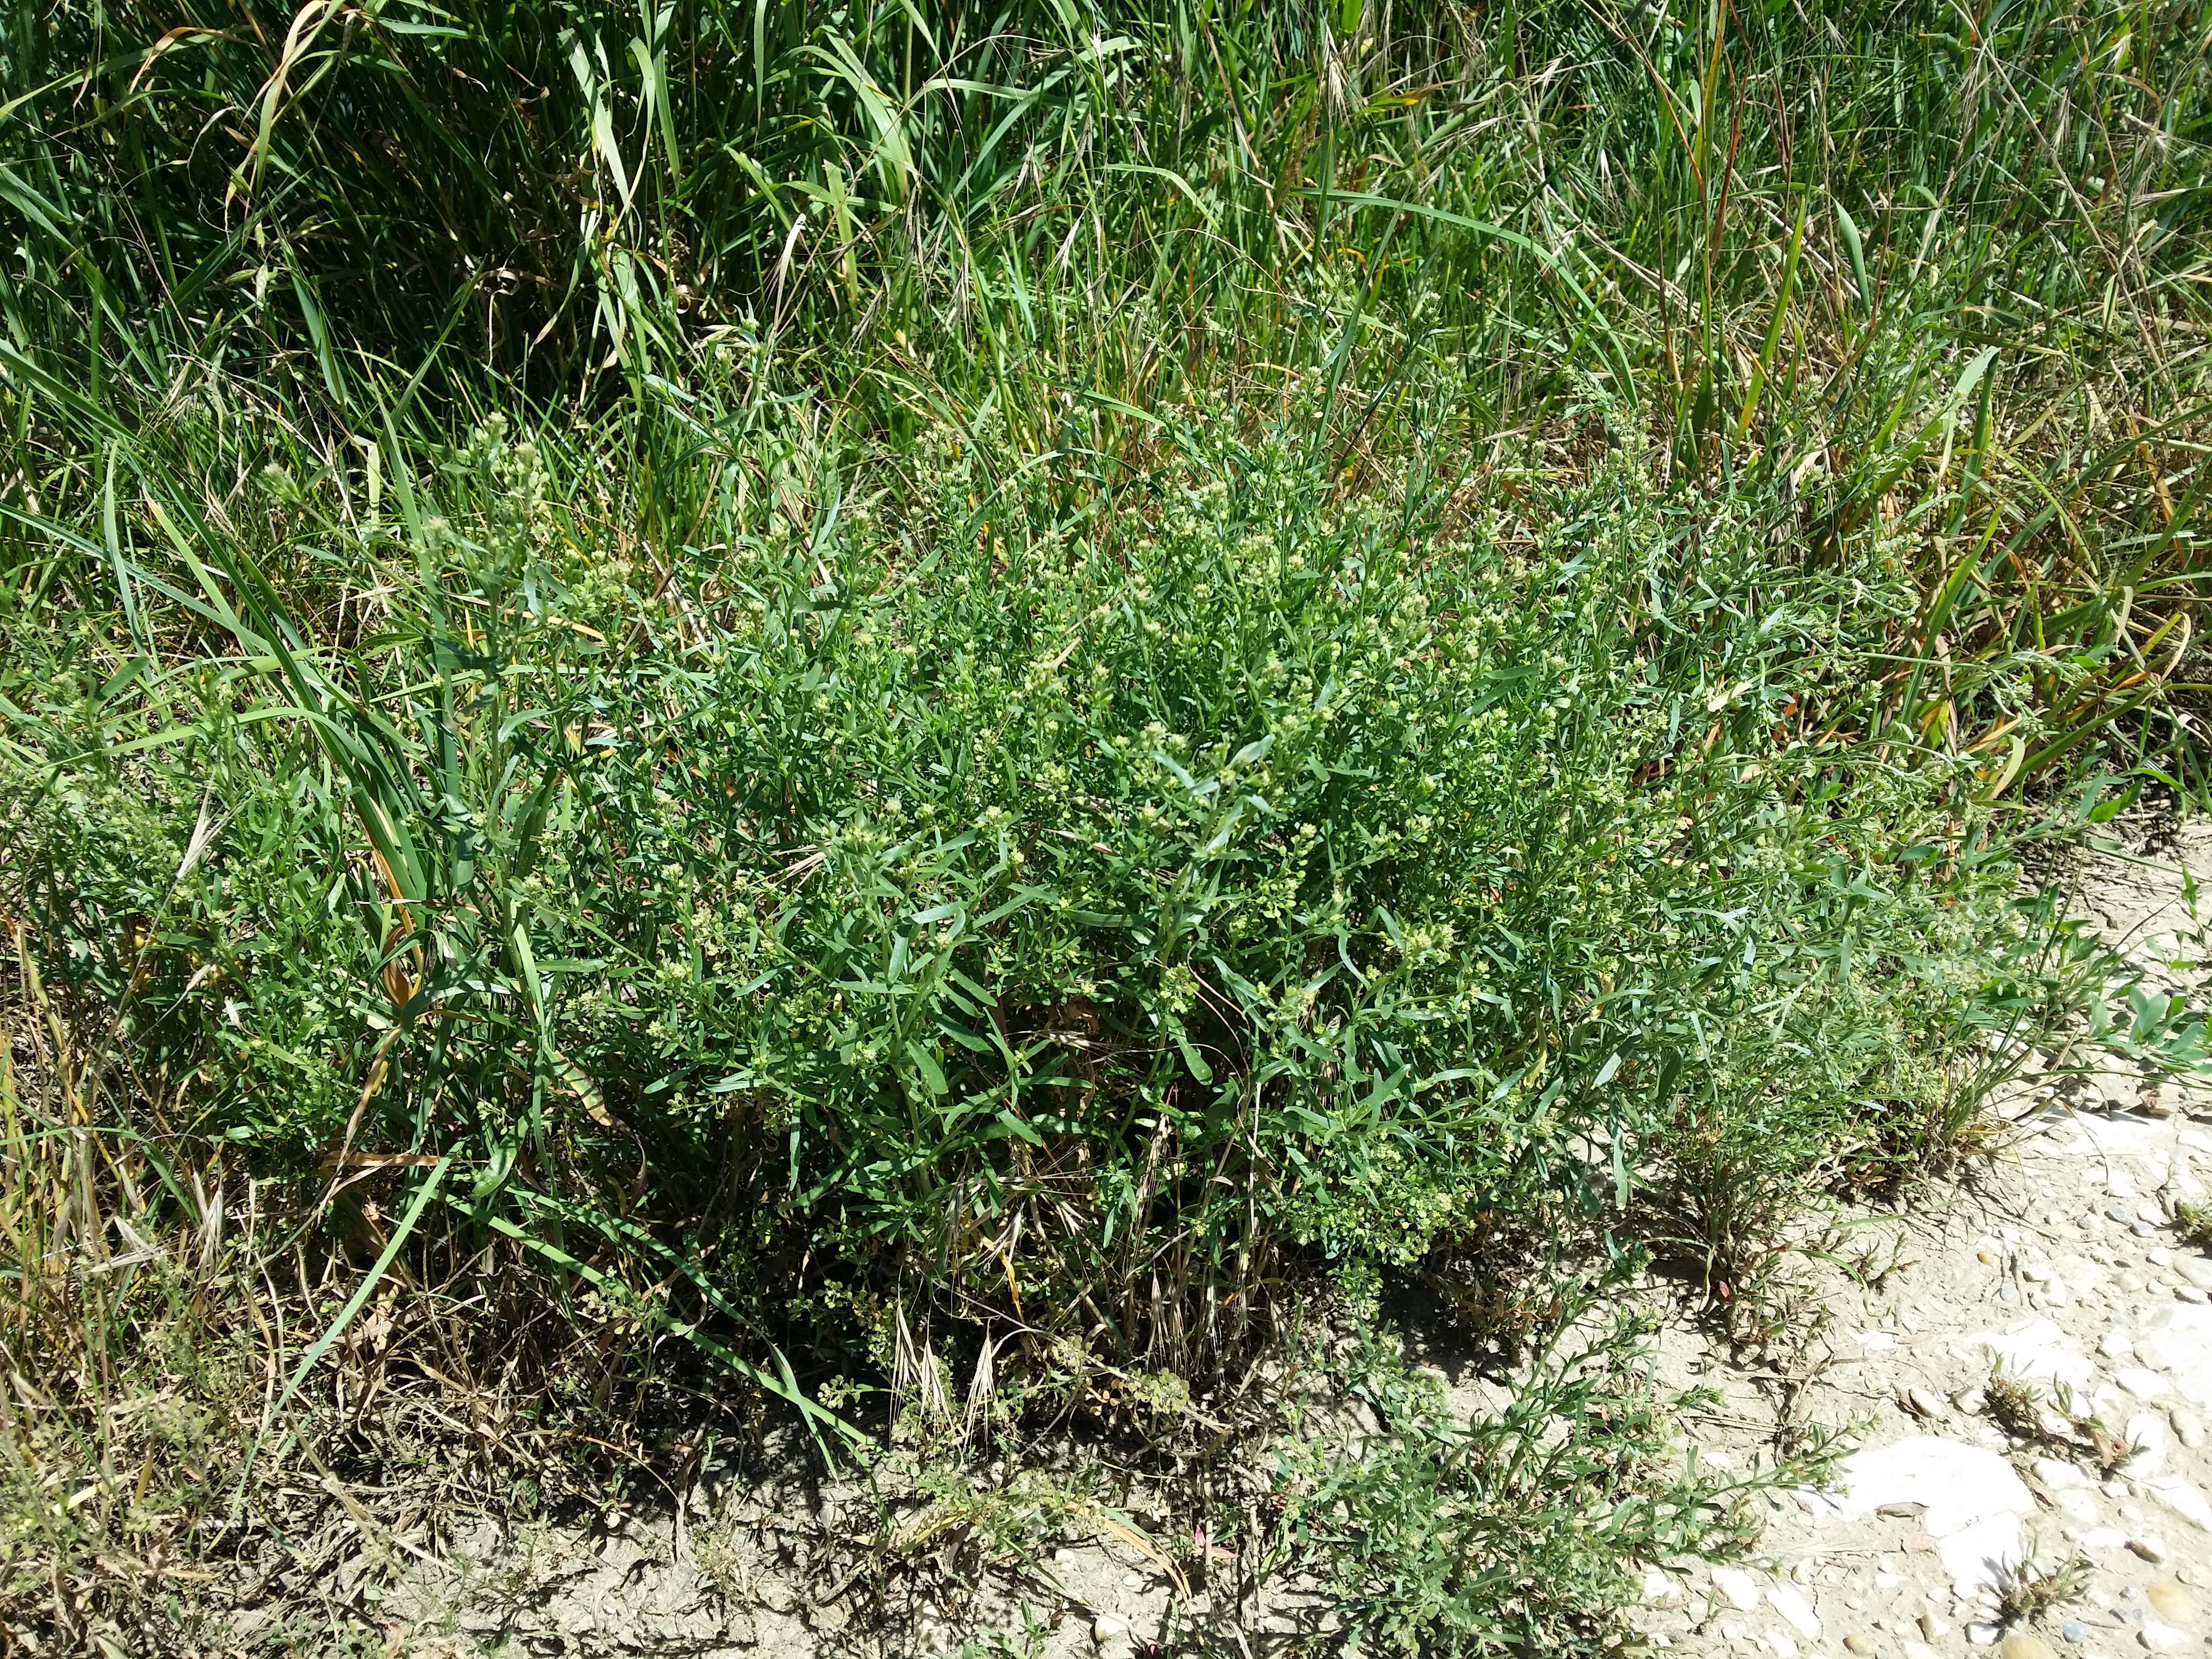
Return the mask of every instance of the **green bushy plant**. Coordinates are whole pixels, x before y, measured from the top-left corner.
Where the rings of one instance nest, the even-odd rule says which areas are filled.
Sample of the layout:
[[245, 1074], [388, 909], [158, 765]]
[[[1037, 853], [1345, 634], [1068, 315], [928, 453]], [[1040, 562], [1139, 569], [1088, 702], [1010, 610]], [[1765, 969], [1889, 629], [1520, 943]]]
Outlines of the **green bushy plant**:
[[[203, 1125], [284, 1169], [352, 1154], [457, 1158], [467, 1206], [554, 1254], [659, 1239], [701, 1315], [843, 1329], [890, 1371], [899, 1312], [1078, 1337], [1105, 1362], [1206, 1370], [1241, 1347], [1285, 1270], [1310, 1256], [1405, 1265], [1539, 1200], [1617, 1212], [1651, 1171], [1677, 1171], [1715, 1260], [1765, 1237], [1800, 1184], [1846, 1162], [1908, 1156], [1941, 1120], [1953, 1053], [1995, 1018], [2002, 964], [2037, 942], [1952, 768], [1867, 755], [1887, 622], [1911, 605], [1903, 574], [1838, 576], [1776, 555], [1755, 520], [1718, 514], [1685, 537], [1627, 468], [1606, 468], [1555, 516], [1446, 526], [1442, 489], [1393, 507], [1334, 495], [1300, 448], [1193, 428], [1187, 459], [1103, 497], [995, 476], [988, 445], [946, 434], [922, 459], [923, 492], [895, 507], [850, 479], [763, 508], [724, 475], [697, 507], [714, 550], [658, 571], [624, 544], [621, 502], [560, 462], [558, 441], [493, 422], [435, 464], [395, 452], [388, 473], [404, 508], [371, 529], [335, 523], [289, 486], [262, 556], [185, 555], [141, 572], [148, 593], [202, 592], [200, 650], [242, 652], [258, 676], [182, 664], [157, 680], [44, 684], [46, 784], [25, 791], [68, 960], [90, 992], [141, 981], [131, 1037], [198, 1080]], [[288, 608], [314, 602], [313, 538], [349, 534], [392, 570], [381, 629], [347, 659], [319, 656]], [[117, 959], [124, 915], [170, 918]], [[98, 743], [128, 711], [147, 741]]]

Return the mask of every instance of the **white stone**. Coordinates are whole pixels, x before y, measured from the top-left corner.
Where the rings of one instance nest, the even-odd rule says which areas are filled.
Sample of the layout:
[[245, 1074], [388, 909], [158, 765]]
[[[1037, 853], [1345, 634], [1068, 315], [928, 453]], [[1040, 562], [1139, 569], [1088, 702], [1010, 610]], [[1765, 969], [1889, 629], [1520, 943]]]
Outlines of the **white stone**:
[[2144, 1649], [2154, 1653], [2180, 1653], [2187, 1651], [2191, 1644], [2190, 1638], [2183, 1631], [2156, 1620], [2146, 1620], [2138, 1636], [2138, 1641]]
[[1902, 1652], [1905, 1659], [1941, 1659], [1936, 1650], [1923, 1642], [1908, 1639], [1902, 1644]]
[[2055, 1496], [2054, 1502], [2058, 1510], [2079, 1526], [2094, 1526], [2101, 1516], [2094, 1495], [2086, 1486], [2059, 1491]]
[[1759, 1590], [1750, 1574], [1740, 1569], [1723, 1566], [1712, 1569], [1713, 1582], [1730, 1607], [1740, 1612], [1749, 1613], [1756, 1610], [1761, 1603]]
[[2167, 1385], [2165, 1378], [2156, 1372], [2139, 1366], [2120, 1368], [2115, 1374], [2115, 1380], [2122, 1389], [2141, 1400], [2148, 1401], [2156, 1399], [2166, 1392]]
[[2125, 1119], [2108, 1120], [2077, 1115], [2070, 1120], [2074, 1134], [2058, 1149], [2065, 1152], [2100, 1154], [2110, 1157], [2141, 1156], [2158, 1152], [2164, 1145], [2166, 1131], [2161, 1125]]
[[1120, 1644], [1127, 1641], [1131, 1630], [1126, 1622], [1113, 1615], [1102, 1613], [1096, 1618], [1091, 1628], [1093, 1642], [1102, 1647]]
[[1939, 1558], [1952, 1577], [1954, 1593], [1963, 1597], [1996, 1589], [2027, 1554], [2021, 1515], [2007, 1513], [1990, 1516], [1937, 1540]]
[[1671, 1576], [1656, 1566], [1644, 1568], [1642, 1592], [1644, 1601], [1652, 1604], [1666, 1604], [1678, 1599], [1681, 1593], [1681, 1584]]
[[1817, 1640], [1821, 1633], [1821, 1624], [1810, 1601], [1800, 1592], [1784, 1584], [1769, 1587], [1766, 1593], [1768, 1602], [1802, 1637], [1809, 1641]]
[[2177, 1390], [2192, 1403], [2201, 1407], [2212, 1407], [2212, 1309], [2191, 1304], [2174, 1308], [2168, 1317], [2138, 1336], [2135, 1345], [2138, 1358], [2171, 1375]]
[[2125, 1473], [2139, 1480], [2164, 1468], [2172, 1444], [2166, 1422], [2161, 1416], [2148, 1413], [2138, 1413], [2127, 1419], [2121, 1437], [2137, 1449], [2136, 1455], [2125, 1465]]
[[2150, 1494], [2166, 1507], [2204, 1530], [2212, 1531], [2212, 1502], [2201, 1488], [2177, 1476], [2164, 1476], [2147, 1480], [2142, 1483]]
[[2047, 1487], [2054, 1491], [2069, 1487], [2086, 1487], [2091, 1485], [2088, 1476], [2077, 1466], [2069, 1462], [2048, 1456], [2038, 1456], [2030, 1465], [2031, 1473]]
[[1785, 1632], [1778, 1629], [1770, 1629], [1761, 1632], [1761, 1639], [1767, 1648], [1779, 1659], [1797, 1659], [1799, 1650], [1796, 1642]]
[[1862, 1333], [1858, 1339], [1863, 1348], [1869, 1352], [1884, 1352], [1894, 1349], [1898, 1345], [1898, 1339], [1890, 1333], [1876, 1330]]
[[1888, 1504], [1917, 1503], [1926, 1506], [1922, 1526], [1937, 1541], [1939, 1555], [1962, 1598], [1996, 1584], [2005, 1567], [2017, 1564], [2024, 1553], [2022, 1518], [2034, 1512], [2034, 1498], [2007, 1460], [1991, 1451], [1938, 1437], [1924, 1436], [1854, 1453], [1844, 1460], [1839, 1470], [1840, 1506], [1846, 1515], [1864, 1515]]
[[2124, 1547], [2127, 1540], [2127, 1534], [2122, 1530], [2107, 1527], [2090, 1530], [2084, 1533], [2079, 1540], [2083, 1547], [2093, 1552], [2105, 1552], [2116, 1551]]
[[2009, 1376], [2024, 1380], [2065, 1383], [2069, 1388], [2086, 1391], [2094, 1370], [2091, 1360], [2072, 1349], [2060, 1328], [2049, 1320], [2031, 1320], [2006, 1333], [1984, 1332], [1968, 1339], [1989, 1351]]
[[2027, 1514], [2033, 1509], [2033, 1498], [2007, 1461], [1990, 1452], [1940, 1436], [1911, 1437], [1885, 1447], [1862, 1449], [1845, 1458], [1839, 1468], [1837, 1492], [1839, 1509], [1847, 1516], [1863, 1516], [1886, 1504], [1919, 1504], [1925, 1510], [1925, 1528], [1937, 1537], [1996, 1512]]
[[2117, 1362], [2123, 1362], [2133, 1358], [2133, 1342], [2125, 1331], [2117, 1326], [2106, 1330], [2100, 1340], [2099, 1352], [2106, 1359]]

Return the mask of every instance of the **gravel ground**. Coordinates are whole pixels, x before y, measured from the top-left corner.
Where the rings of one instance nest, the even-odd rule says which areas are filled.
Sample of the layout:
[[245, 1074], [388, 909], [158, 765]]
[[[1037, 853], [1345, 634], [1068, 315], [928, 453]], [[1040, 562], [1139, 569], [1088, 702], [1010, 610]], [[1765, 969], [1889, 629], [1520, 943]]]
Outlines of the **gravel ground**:
[[[1771, 1498], [1758, 1564], [1676, 1577], [1654, 1570], [1639, 1621], [1656, 1645], [1693, 1655], [1881, 1655], [1920, 1659], [1990, 1647], [2008, 1659], [2212, 1651], [2212, 1261], [2177, 1234], [2175, 1203], [2205, 1201], [2212, 1180], [2212, 1094], [2158, 1087], [2116, 1066], [2081, 1077], [2027, 1076], [2001, 1108], [2010, 1124], [1993, 1159], [1959, 1188], [1920, 1198], [1908, 1215], [1850, 1215], [1862, 1257], [1895, 1264], [1870, 1280], [1833, 1277], [1789, 1364], [1745, 1368], [1680, 1321], [1662, 1335], [1662, 1376], [1716, 1385], [1732, 1409], [1686, 1427], [1705, 1456], [1738, 1468], [1772, 1434], [1783, 1403], [1810, 1423], [1850, 1429], [1851, 1447], [1832, 1487]], [[2075, 873], [2106, 936], [2127, 948], [2147, 983], [2201, 992], [2202, 939], [2194, 936], [2179, 870], [2212, 875], [2212, 835], [2185, 833], [2156, 863], [2094, 857]], [[2056, 1604], [2002, 1619], [2004, 1593], [2039, 1578]], [[1997, 1369], [2025, 1387], [2026, 1407], [2008, 1416], [1990, 1378]]]

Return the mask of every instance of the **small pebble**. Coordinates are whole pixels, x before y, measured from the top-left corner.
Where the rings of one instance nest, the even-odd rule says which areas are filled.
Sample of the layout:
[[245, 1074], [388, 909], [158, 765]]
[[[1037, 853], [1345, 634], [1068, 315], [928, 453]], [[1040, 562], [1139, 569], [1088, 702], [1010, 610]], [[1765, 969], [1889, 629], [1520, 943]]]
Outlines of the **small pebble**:
[[2085, 1639], [2087, 1633], [2087, 1626], [2080, 1619], [2068, 1619], [2062, 1626], [2061, 1638], [2069, 1644], [2078, 1644]]
[[2163, 1540], [2154, 1537], [2135, 1536], [2128, 1539], [2126, 1546], [2130, 1552], [2143, 1561], [2155, 1565], [2166, 1560], [2168, 1552]]
[[2160, 1618], [2177, 1624], [2187, 1623], [2194, 1618], [2196, 1610], [2193, 1598], [2181, 1584], [2170, 1579], [2152, 1583], [2145, 1589], [2144, 1595], [2151, 1607]]
[[1950, 1633], [1950, 1626], [1932, 1610], [1923, 1612], [1919, 1615], [1917, 1623], [1923, 1637], [1930, 1643], [1941, 1641]]
[[1101, 1647], [1121, 1644], [1127, 1641], [1130, 1633], [1129, 1627], [1124, 1621], [1110, 1614], [1099, 1614], [1091, 1626], [1091, 1634], [1094, 1644]]
[[1852, 1654], [1861, 1656], [1871, 1656], [1877, 1651], [1876, 1645], [1873, 1640], [1863, 1632], [1854, 1632], [1844, 1636], [1843, 1644]]
[[2003, 1633], [2002, 1626], [1994, 1623], [1977, 1621], [1968, 1624], [1966, 1633], [1970, 1643], [1976, 1645], [1986, 1646], [1996, 1644]]
[[2133, 1223], [2136, 1218], [2134, 1208], [2130, 1203], [2116, 1200], [2105, 1206], [2104, 1214], [2111, 1219], [2124, 1224]]
[[2191, 1285], [2178, 1285], [2173, 1289], [2173, 1295], [2176, 1299], [2185, 1303], [2200, 1304], [2208, 1301], [2208, 1291]]
[[1948, 1414], [1948, 1405], [1942, 1396], [1927, 1389], [1916, 1386], [1906, 1390], [1907, 1403], [1914, 1413], [1924, 1418], [1940, 1419]]
[[2156, 1620], [2146, 1620], [2138, 1635], [2138, 1641], [2144, 1649], [2154, 1653], [2183, 1653], [2191, 1646], [2191, 1639], [2182, 1630]]
[[1998, 1646], [1999, 1659], [2057, 1659], [2053, 1650], [2040, 1637], [2031, 1632], [2016, 1631], [2005, 1636]]

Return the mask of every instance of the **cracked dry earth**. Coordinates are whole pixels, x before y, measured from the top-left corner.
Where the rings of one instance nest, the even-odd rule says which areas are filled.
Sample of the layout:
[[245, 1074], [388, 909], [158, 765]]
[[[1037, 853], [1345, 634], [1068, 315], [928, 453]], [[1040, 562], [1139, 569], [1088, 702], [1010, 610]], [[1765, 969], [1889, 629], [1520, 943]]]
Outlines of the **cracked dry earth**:
[[[1853, 1216], [1856, 1247], [1893, 1267], [1856, 1285], [1836, 1276], [1816, 1334], [1802, 1344], [1794, 1406], [1805, 1421], [1853, 1430], [1833, 1486], [1771, 1497], [1755, 1564], [1647, 1577], [1638, 1622], [1655, 1645], [1687, 1655], [1870, 1656], [1917, 1659], [1991, 1649], [2006, 1659], [2212, 1653], [2212, 1261], [2179, 1236], [2175, 1205], [2204, 1202], [2212, 1182], [2212, 1092], [2179, 1090], [2075, 1055], [2062, 1078], [2036, 1057], [1999, 1109], [2008, 1125], [1993, 1159], [1962, 1186], [1921, 1197], [1910, 1214]], [[2199, 827], [2151, 862], [2094, 856], [2079, 873], [2090, 915], [2150, 987], [2202, 992], [2203, 944], [2185, 899], [2180, 867], [2212, 874], [2212, 836]], [[1688, 1325], [1669, 1325], [1660, 1340], [1662, 1380], [1713, 1387], [1725, 1402], [1708, 1422], [1685, 1426], [1708, 1461], [1742, 1469], [1776, 1422], [1777, 1380], [1734, 1367]], [[2001, 1606], [2007, 1589], [2053, 1571], [2067, 1600], [2026, 1613]], [[2008, 1412], [1997, 1369], [2028, 1389]]]
[[[1761, 1358], [1729, 1348], [1675, 1282], [1653, 1276], [1637, 1293], [1660, 1317], [1653, 1363], [1662, 1385], [1709, 1389], [1719, 1404], [1679, 1425], [1702, 1461], [1746, 1477], [1768, 1458], [1784, 1422], [1841, 1431], [1846, 1448], [1832, 1486], [1758, 1496], [1765, 1524], [1750, 1561], [1680, 1574], [1650, 1569], [1632, 1620], [1653, 1648], [1686, 1656], [1914, 1659], [1993, 1650], [2005, 1659], [2113, 1659], [2139, 1652], [2212, 1654], [2212, 1260], [2181, 1238], [2175, 1210], [2212, 1192], [2212, 1093], [2151, 1085], [2105, 1057], [2034, 1055], [2000, 1108], [1995, 1152], [1956, 1184], [1921, 1191], [1904, 1211], [1865, 1209], [1826, 1217], [1855, 1272], [1816, 1265], [1790, 1339]], [[1176, 1594], [1159, 1559], [1109, 1526], [1070, 1527], [1065, 1543], [1012, 1577], [946, 1566], [969, 1591], [957, 1617], [926, 1594], [860, 1611], [852, 1555], [832, 1546], [867, 1503], [861, 1489], [812, 1482], [797, 1443], [714, 1459], [672, 1506], [525, 1526], [482, 1515], [388, 1577], [374, 1610], [410, 1659], [639, 1654], [860, 1659], [985, 1650], [1057, 1659], [1129, 1659], [1155, 1644], [1250, 1655], [1346, 1653], [1313, 1583], [1252, 1585], [1218, 1606]], [[2154, 858], [2091, 857], [2072, 872], [2091, 916], [2148, 987], [2200, 995], [2209, 983], [2203, 931], [2185, 901], [2184, 866], [2212, 878], [2212, 825], [2171, 835]], [[2065, 1600], [2006, 1619], [1999, 1598], [2021, 1579], [2057, 1571]], [[1442, 1367], [1455, 1408], [1493, 1411], [1502, 1394], [1467, 1368]], [[1115, 1501], [1137, 1525], [1172, 1527], [1171, 1506], [1127, 1489]], [[2010, 1416], [1991, 1376], [1998, 1367], [2028, 1390]], [[1346, 1403], [1314, 1400], [1316, 1423]]]

